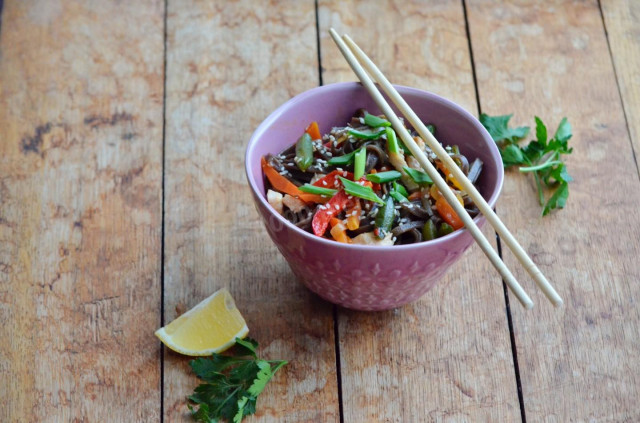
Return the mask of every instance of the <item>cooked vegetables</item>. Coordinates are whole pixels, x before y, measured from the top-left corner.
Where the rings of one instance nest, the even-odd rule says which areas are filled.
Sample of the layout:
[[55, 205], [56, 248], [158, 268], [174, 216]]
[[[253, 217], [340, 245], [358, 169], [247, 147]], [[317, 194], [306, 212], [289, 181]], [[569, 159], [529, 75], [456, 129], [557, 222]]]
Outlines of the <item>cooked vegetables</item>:
[[[262, 163], [269, 203], [281, 214], [295, 225], [318, 236], [344, 243], [375, 245], [405, 244], [430, 240], [446, 235], [463, 226], [462, 221], [412, 155], [404, 150], [389, 122], [382, 116], [376, 116], [359, 109], [346, 127], [335, 127], [322, 137], [317, 123], [313, 121], [294, 145], [281, 153], [264, 157]], [[478, 210], [447, 169], [416, 134], [409, 128], [419, 148], [423, 150], [446, 181], [458, 200], [472, 216], [478, 215]], [[472, 181], [476, 182], [481, 174], [482, 162], [476, 158], [471, 163], [460, 152], [457, 146], [447, 147], [453, 160]]]
[[342, 177], [339, 177], [344, 187], [344, 189], [347, 194], [367, 200], [375, 202], [379, 204], [384, 204], [382, 200], [377, 196], [370, 186], [361, 185], [360, 183], [354, 182], [351, 181]]
[[304, 172], [312, 164], [313, 160], [313, 147], [311, 137], [306, 131], [300, 138], [296, 144], [296, 155], [295, 160], [300, 170]]
[[372, 182], [379, 183], [385, 183], [394, 181], [400, 178], [403, 175], [399, 172], [395, 171], [385, 171], [387, 172], [374, 173], [366, 175], [366, 179]]
[[390, 230], [392, 226], [395, 219], [395, 211], [393, 198], [390, 196], [385, 199], [383, 206], [379, 210], [376, 217], [375, 223], [376, 229], [374, 233], [378, 238], [383, 239]]

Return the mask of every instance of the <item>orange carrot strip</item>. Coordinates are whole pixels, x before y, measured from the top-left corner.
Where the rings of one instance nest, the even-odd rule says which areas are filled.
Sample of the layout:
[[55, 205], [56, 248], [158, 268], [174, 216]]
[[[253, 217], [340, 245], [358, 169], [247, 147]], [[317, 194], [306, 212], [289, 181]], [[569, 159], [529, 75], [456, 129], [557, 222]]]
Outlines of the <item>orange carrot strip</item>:
[[263, 172], [273, 187], [274, 188], [279, 191], [293, 196], [299, 197], [300, 192], [297, 186], [291, 182], [286, 178], [276, 171], [273, 167], [269, 165], [264, 157], [262, 157], [261, 164]]
[[332, 226], [330, 233], [334, 240], [344, 243], [350, 243], [351, 239], [346, 235], [346, 228], [343, 222], [336, 218], [332, 218], [330, 222]]
[[325, 203], [330, 199], [316, 194], [305, 193], [299, 190], [297, 186], [279, 173], [273, 167], [267, 163], [266, 159], [262, 156], [261, 163], [263, 172], [275, 190], [298, 198], [307, 203]]
[[464, 225], [462, 221], [453, 208], [449, 204], [443, 195], [437, 199], [436, 203], [436, 207], [439, 214], [445, 222], [452, 226], [455, 230], [462, 228]]
[[439, 170], [440, 170], [445, 174], [447, 182], [451, 182], [457, 189], [461, 190], [463, 189], [461, 185], [457, 180], [447, 168], [440, 160], [436, 160], [436, 164]]
[[408, 196], [408, 198], [410, 201], [414, 201], [420, 199], [422, 195], [421, 189], [412, 193]]
[[346, 225], [349, 230], [356, 230], [359, 228], [360, 224], [361, 205], [359, 200], [355, 198], [354, 206], [346, 211], [347, 217], [347, 221]]
[[320, 134], [319, 128], [317, 122], [313, 121], [306, 129], [305, 132], [309, 134], [313, 140], [321, 139], [322, 137], [321, 132]]

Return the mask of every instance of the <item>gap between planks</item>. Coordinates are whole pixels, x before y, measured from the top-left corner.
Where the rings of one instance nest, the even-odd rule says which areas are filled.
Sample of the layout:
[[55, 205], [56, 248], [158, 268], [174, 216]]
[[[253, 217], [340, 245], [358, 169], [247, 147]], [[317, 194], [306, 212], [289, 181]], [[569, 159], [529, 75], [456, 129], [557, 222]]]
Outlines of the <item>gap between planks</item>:
[[[526, 414], [520, 373], [517, 355], [517, 349], [513, 325], [513, 321], [510, 306], [507, 286], [505, 281], [502, 280], [505, 305], [505, 310], [511, 347], [514, 373], [522, 423], [526, 423]], [[466, 0], [461, 0], [461, 4], [463, 9], [463, 14], [465, 22], [465, 29], [467, 37], [469, 54], [477, 108], [476, 112], [478, 117], [482, 114], [481, 105], [475, 61], [473, 51]], [[501, 240], [499, 234], [495, 232], [496, 242], [499, 257], [504, 260], [501, 245]]]
[[[166, 147], [166, 99], [167, 67], [167, 28], [168, 0], [164, 0], [163, 5], [164, 9], [163, 24], [163, 91], [162, 96], [163, 100], [162, 111], [162, 154], [161, 161], [162, 165], [161, 198], [161, 239], [160, 284], [161, 288], [160, 303], [160, 327], [164, 327], [165, 321], [164, 293], [165, 291], [165, 191]], [[165, 415], [164, 399], [165, 395], [164, 378], [164, 361], [166, 350], [164, 344], [160, 343], [160, 422], [164, 423]]]
[[[604, 33], [607, 44], [607, 49], [609, 53], [609, 57], [613, 71], [619, 98], [625, 122], [626, 130], [629, 136], [630, 145], [639, 180], [640, 180], [640, 169], [637, 158], [637, 154], [634, 147], [633, 139], [633, 135], [630, 128], [627, 108], [623, 99], [622, 91], [621, 87], [620, 80], [613, 55], [605, 18], [601, 0], [598, 0], [598, 5]], [[1, 0], [0, 1], [0, 17], [1, 15]]]

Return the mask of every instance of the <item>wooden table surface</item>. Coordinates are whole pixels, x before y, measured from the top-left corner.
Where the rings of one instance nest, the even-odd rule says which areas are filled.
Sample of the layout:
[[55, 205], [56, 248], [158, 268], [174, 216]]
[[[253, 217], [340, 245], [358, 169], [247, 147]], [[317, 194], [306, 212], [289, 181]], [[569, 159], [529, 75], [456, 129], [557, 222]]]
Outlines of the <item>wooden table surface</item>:
[[[0, 422], [189, 421], [185, 398], [197, 384], [186, 358], [161, 347], [153, 332], [221, 287], [229, 287], [265, 357], [290, 360], [260, 398], [254, 422], [640, 422], [640, 175], [640, 3], [635, 0], [568, 1], [432, 0], [410, 2], [318, 1], [39, 1], [0, 1]], [[503, 257], [537, 304], [527, 312], [504, 290], [499, 277], [477, 246], [472, 248], [433, 290], [413, 304], [389, 312], [369, 313], [350, 311], [325, 303], [297, 282], [258, 220], [244, 176], [243, 153], [251, 133], [273, 109], [296, 94], [322, 84], [356, 79], [326, 32], [331, 27], [349, 34], [371, 55], [393, 82], [429, 90], [454, 100], [473, 113], [514, 114], [513, 123], [531, 125], [536, 114], [554, 128], [565, 115], [574, 127], [574, 153], [566, 160], [573, 180], [567, 208], [541, 219], [531, 179], [509, 170], [496, 211], [565, 299], [565, 307], [554, 309], [506, 251]]]

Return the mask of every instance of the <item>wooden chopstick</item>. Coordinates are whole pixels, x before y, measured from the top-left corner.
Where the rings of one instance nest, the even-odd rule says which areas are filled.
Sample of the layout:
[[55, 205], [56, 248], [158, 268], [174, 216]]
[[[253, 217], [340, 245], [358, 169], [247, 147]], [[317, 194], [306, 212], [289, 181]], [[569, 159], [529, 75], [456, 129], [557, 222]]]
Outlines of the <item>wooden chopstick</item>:
[[[457, 199], [444, 180], [412, 138], [402, 123], [374, 84], [349, 48], [332, 27], [330, 34], [351, 67], [370, 94], [383, 113], [387, 117], [398, 134], [420, 164], [433, 181], [439, 190], [461, 219], [468, 230], [483, 251], [500, 274], [507, 285], [525, 308], [529, 309], [533, 307], [533, 302], [520, 285], [469, 215]], [[398, 105], [399, 109], [407, 116], [406, 112]]]
[[499, 218], [470, 181], [466, 177], [462, 171], [455, 163], [440, 144], [378, 68], [348, 35], [344, 35], [343, 39], [367, 71], [378, 83], [393, 102], [408, 120], [432, 150], [442, 161], [453, 176], [462, 186], [481, 212], [493, 227], [546, 296], [555, 307], [564, 304], [562, 299], [508, 229]]

